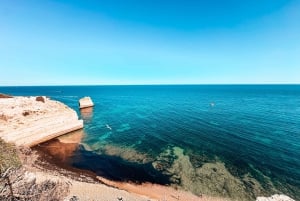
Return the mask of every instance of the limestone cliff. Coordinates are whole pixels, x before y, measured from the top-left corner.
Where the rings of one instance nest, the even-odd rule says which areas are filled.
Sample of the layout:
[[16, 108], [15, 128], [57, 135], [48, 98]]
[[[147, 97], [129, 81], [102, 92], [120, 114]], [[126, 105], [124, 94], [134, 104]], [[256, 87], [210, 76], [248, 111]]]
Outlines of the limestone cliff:
[[62, 103], [57, 101], [51, 100], [45, 97], [14, 97], [12, 98], [0, 98], [0, 137], [6, 141], [15, 143], [17, 145], [33, 146], [37, 144], [70, 132], [76, 130], [83, 128], [83, 121], [78, 119], [77, 113], [73, 110]]

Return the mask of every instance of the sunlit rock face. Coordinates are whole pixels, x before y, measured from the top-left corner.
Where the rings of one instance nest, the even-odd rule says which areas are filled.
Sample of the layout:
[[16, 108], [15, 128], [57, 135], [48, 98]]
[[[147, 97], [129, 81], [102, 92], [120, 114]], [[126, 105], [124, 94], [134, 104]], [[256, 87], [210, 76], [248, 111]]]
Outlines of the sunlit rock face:
[[255, 200], [258, 201], [296, 201], [291, 198], [285, 195], [281, 194], [276, 194], [270, 197], [259, 197]]
[[79, 101], [79, 106], [81, 109], [84, 108], [90, 107], [94, 106], [94, 104], [91, 99], [90, 97], [83, 97], [85, 98], [81, 98]]
[[0, 98], [0, 137], [4, 139], [5, 141], [15, 143], [16, 145], [33, 146], [64, 134], [83, 128], [83, 121], [78, 119], [77, 113], [72, 109], [60, 102], [43, 97], [43, 101], [36, 97], [15, 97], [11, 98]]

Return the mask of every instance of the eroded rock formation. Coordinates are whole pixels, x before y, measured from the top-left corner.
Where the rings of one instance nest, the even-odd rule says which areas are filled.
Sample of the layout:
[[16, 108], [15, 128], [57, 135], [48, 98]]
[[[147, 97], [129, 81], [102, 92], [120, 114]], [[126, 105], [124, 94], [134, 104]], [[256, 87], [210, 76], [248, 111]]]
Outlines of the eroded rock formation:
[[90, 97], [83, 97], [85, 98], [81, 98], [79, 101], [79, 106], [81, 109], [84, 108], [90, 107], [94, 106], [94, 104], [91, 99]]
[[10, 98], [0, 99], [0, 137], [6, 141], [15, 143], [17, 145], [33, 146], [40, 143], [75, 130], [81, 129], [83, 126], [83, 121], [78, 119], [77, 113], [73, 110], [62, 103], [57, 101], [51, 100], [43, 96], [43, 102], [41, 98], [33, 97], [14, 97]]

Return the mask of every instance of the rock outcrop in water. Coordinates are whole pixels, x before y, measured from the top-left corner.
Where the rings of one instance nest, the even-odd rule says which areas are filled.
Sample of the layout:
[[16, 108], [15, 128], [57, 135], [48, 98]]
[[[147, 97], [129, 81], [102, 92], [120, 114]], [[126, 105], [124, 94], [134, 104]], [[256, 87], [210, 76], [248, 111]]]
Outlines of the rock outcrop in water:
[[80, 109], [89, 107], [93, 107], [94, 105], [94, 104], [91, 99], [90, 97], [83, 97], [85, 98], [81, 98], [79, 101], [79, 105]]
[[78, 119], [77, 113], [73, 110], [60, 102], [51, 100], [45, 97], [15, 97], [11, 98], [0, 98], [0, 137], [6, 141], [15, 143], [17, 145], [33, 146], [40, 143], [75, 130], [83, 128], [83, 121]]

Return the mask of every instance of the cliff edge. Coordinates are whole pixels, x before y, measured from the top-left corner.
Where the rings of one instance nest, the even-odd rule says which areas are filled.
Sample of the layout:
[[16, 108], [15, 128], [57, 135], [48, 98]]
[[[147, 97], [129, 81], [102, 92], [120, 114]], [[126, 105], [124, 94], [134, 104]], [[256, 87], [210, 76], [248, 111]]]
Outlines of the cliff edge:
[[22, 97], [0, 98], [0, 138], [8, 142], [15, 143], [17, 146], [22, 145], [31, 147], [35, 145], [75, 130], [83, 128], [83, 121], [78, 119], [77, 113], [73, 110], [62, 103], [57, 101], [51, 100], [45, 97]]

